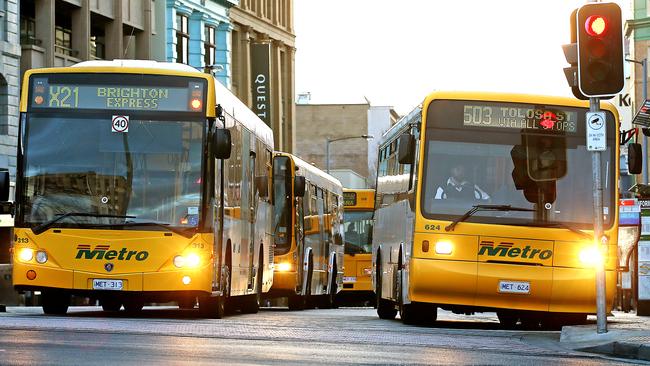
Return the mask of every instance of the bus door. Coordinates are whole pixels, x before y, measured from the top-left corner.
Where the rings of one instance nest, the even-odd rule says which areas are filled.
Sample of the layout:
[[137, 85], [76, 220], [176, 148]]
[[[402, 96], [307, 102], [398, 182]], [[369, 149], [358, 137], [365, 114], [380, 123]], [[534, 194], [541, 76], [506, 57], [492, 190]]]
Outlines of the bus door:
[[[254, 172], [250, 167], [254, 167], [254, 162], [251, 155], [251, 133], [246, 129], [242, 127], [241, 172], [242, 170], [241, 181], [241, 212], [240, 223], [240, 257], [239, 270], [241, 277], [247, 279], [246, 287], [250, 288], [251, 282], [252, 245], [254, 245], [253, 233], [254, 215], [252, 215], [253, 208], [252, 195], [253, 187], [252, 180]], [[240, 284], [240, 288], [243, 288], [243, 284]]]
[[[254, 266], [255, 248], [257, 216], [257, 212], [258, 195], [256, 195], [258, 188], [254, 181], [256, 160], [256, 153], [252, 147], [249, 153], [249, 173], [251, 178], [250, 185], [251, 186], [250, 193], [250, 228], [248, 266], [249, 270], [248, 281], [248, 290], [253, 289], [254, 279]], [[254, 140], [251, 146], [255, 146]]]

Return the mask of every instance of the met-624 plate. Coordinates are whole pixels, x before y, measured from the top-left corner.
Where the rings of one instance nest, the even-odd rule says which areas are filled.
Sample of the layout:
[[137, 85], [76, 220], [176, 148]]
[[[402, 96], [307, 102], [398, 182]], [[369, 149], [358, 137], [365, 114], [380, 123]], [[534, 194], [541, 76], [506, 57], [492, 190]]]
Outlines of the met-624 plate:
[[121, 280], [117, 280], [97, 279], [93, 279], [93, 289], [98, 290], [118, 290], [118, 291], [123, 289], [123, 281]]
[[530, 294], [530, 282], [526, 281], [499, 281], [499, 289], [498, 289], [500, 293]]

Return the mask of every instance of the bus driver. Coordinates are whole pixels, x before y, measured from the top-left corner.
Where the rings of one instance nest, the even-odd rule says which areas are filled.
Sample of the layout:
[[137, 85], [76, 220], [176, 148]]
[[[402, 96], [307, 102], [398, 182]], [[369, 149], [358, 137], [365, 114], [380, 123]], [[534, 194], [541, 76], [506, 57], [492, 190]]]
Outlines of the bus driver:
[[481, 200], [489, 200], [490, 196], [477, 185], [466, 180], [465, 175], [465, 167], [460, 164], [456, 164], [451, 169], [451, 173], [445, 184], [438, 186], [435, 197], [435, 199], [450, 199]]

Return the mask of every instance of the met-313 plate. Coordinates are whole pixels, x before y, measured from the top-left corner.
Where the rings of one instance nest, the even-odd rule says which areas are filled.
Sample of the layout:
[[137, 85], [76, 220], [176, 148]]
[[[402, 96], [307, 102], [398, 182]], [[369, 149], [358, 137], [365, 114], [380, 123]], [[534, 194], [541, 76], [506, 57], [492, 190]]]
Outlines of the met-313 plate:
[[530, 282], [526, 281], [499, 281], [499, 286], [498, 291], [501, 293], [530, 294]]
[[96, 290], [118, 290], [118, 291], [123, 289], [123, 281], [121, 280], [117, 280], [97, 279], [93, 279], [93, 289]]

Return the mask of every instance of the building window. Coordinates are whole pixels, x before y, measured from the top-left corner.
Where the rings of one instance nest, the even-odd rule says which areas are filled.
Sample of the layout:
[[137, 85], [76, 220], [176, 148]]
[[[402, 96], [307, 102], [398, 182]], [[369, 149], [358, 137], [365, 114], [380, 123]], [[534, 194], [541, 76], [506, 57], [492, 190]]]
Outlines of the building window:
[[176, 27], [177, 25], [176, 34], [176, 62], [188, 64], [189, 62], [189, 38], [188, 21], [188, 17], [181, 14], [176, 14]]
[[204, 31], [205, 31], [204, 52], [204, 62], [205, 66], [214, 65], [215, 63], [216, 40], [215, 37], [215, 27], [211, 26], [205, 26]]
[[56, 26], [55, 31], [55, 52], [66, 55], [72, 55], [72, 47], [71, 38], [72, 30], [68, 29], [61, 26]]
[[20, 40], [21, 44], [30, 45], [38, 44], [41, 43], [37, 41], [35, 31], [35, 19], [30, 17], [21, 17], [20, 22]]

